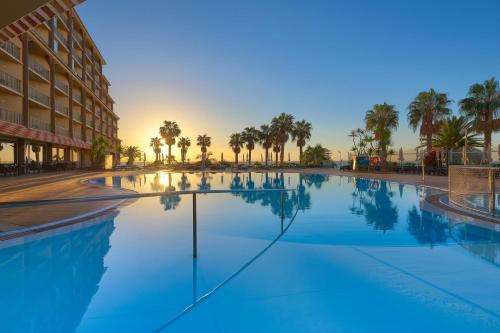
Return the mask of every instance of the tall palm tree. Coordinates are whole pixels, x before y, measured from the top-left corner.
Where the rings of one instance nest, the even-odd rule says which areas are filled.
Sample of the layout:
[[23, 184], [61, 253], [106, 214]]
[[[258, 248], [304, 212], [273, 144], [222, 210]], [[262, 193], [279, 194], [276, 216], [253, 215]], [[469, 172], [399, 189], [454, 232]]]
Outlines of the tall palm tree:
[[427, 152], [432, 151], [432, 137], [439, 129], [442, 120], [447, 116], [451, 114], [451, 109], [448, 107], [451, 102], [446, 93], [442, 93], [436, 92], [433, 88], [428, 91], [420, 92], [410, 104], [408, 107], [408, 114], [407, 114], [409, 126], [415, 131], [420, 125], [420, 136], [425, 137]]
[[477, 132], [484, 134], [484, 151], [488, 162], [491, 162], [492, 137], [492, 133], [500, 129], [500, 124], [498, 121], [498, 114], [500, 110], [500, 90], [499, 83], [494, 77], [489, 80], [487, 80], [482, 84], [477, 83], [472, 85], [469, 89], [468, 96], [460, 101], [460, 109], [462, 113], [474, 120], [474, 127]]
[[365, 116], [366, 128], [374, 133], [375, 140], [377, 141], [380, 154], [382, 170], [385, 170], [387, 159], [387, 151], [391, 141], [392, 131], [398, 128], [398, 111], [395, 110], [395, 106], [384, 103], [374, 105], [373, 109], [368, 111]]
[[467, 132], [467, 146], [471, 148], [482, 146], [483, 141], [478, 138], [477, 135], [473, 133], [473, 124], [464, 117], [459, 117], [453, 116], [444, 120], [441, 128], [433, 137], [433, 146], [443, 149], [448, 156], [447, 161], [450, 162], [452, 150], [462, 148], [465, 146], [466, 134]]
[[135, 159], [140, 159], [142, 154], [138, 146], [126, 146], [128, 147], [124, 147], [124, 149], [123, 154], [128, 158], [127, 163], [128, 165], [132, 165], [134, 163]]
[[248, 151], [248, 164], [251, 165], [252, 157], [252, 151], [255, 147], [255, 143], [259, 141], [260, 136], [260, 132], [254, 127], [246, 127], [241, 134], [241, 138], [246, 145], [246, 147]]
[[181, 130], [176, 122], [168, 121], [165, 120], [163, 126], [160, 127], [160, 133], [161, 137], [165, 140], [165, 142], [168, 147], [168, 163], [170, 164], [172, 161], [171, 146], [175, 144], [176, 140], [175, 139], [181, 134]]
[[280, 162], [283, 166], [285, 151], [285, 145], [294, 129], [294, 118], [291, 114], [282, 113], [278, 116], [273, 118], [271, 123], [271, 127], [275, 137], [276, 142], [280, 144]]
[[241, 151], [242, 146], [243, 148], [244, 143], [242, 135], [239, 133], [234, 133], [230, 135], [229, 145], [234, 153], [235, 153], [235, 163], [237, 166], [238, 162], [238, 156]]
[[279, 142], [275, 139], [272, 143], [273, 152], [275, 153], [275, 163], [276, 167], [278, 167], [279, 161], [278, 155], [280, 152], [281, 147]]
[[161, 151], [161, 146], [162, 148], [163, 144], [161, 141], [161, 138], [157, 137], [154, 137], [150, 139], [150, 147], [152, 147], [155, 154], [155, 163], [159, 163]]
[[181, 137], [177, 145], [181, 150], [181, 160], [184, 165], [186, 158], [186, 156], [187, 152], [189, 147], [191, 146], [191, 142], [189, 138], [185, 137]]
[[294, 130], [292, 132], [292, 139], [296, 141], [299, 148], [299, 163], [302, 163], [303, 148], [305, 145], [307, 140], [310, 140], [311, 136], [312, 127], [311, 123], [308, 122], [304, 120], [300, 121], [295, 122]]
[[266, 124], [260, 126], [259, 137], [259, 141], [262, 146], [265, 150], [265, 164], [267, 167], [268, 163], [269, 153], [269, 149], [272, 148], [273, 138], [273, 134], [270, 126]]
[[198, 135], [197, 140], [197, 145], [201, 147], [202, 159], [202, 165], [205, 166], [207, 148], [211, 146], [211, 137], [210, 137], [205, 134], [201, 135]]

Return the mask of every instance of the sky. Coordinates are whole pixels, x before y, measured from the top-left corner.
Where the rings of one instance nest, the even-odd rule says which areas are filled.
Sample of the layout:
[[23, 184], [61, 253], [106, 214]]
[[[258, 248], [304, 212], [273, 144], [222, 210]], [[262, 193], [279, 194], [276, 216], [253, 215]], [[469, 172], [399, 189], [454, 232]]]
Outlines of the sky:
[[[348, 135], [351, 129], [364, 127], [364, 115], [374, 104], [386, 102], [395, 105], [400, 114], [400, 125], [393, 137], [394, 148], [413, 149], [418, 143], [418, 136], [407, 126], [407, 106], [419, 92], [431, 88], [447, 93], [454, 102], [451, 107], [458, 113], [457, 102], [466, 95], [471, 84], [495, 77], [500, 78], [500, 25], [499, 21], [500, 1], [356, 1], [232, 0], [228, 1], [158, 0], [88, 0], [76, 8], [107, 62], [104, 72], [112, 84], [110, 92], [116, 102], [115, 111], [119, 117], [119, 136], [125, 145], [138, 145], [152, 160], [154, 156], [149, 146], [149, 138], [158, 135], [158, 129], [164, 120], [178, 121], [183, 135], [190, 137], [193, 144], [188, 153], [192, 160], [200, 151], [194, 143], [198, 134], [207, 134], [213, 138], [210, 150], [218, 159], [222, 151], [226, 160], [233, 157], [227, 142], [229, 135], [248, 126], [260, 126], [282, 112], [290, 113], [298, 120], [306, 119], [314, 126], [310, 144], [320, 143], [334, 152], [333, 159], [338, 160], [340, 151], [344, 160], [352, 144]], [[295, 143], [287, 143], [293, 161], [299, 153]], [[261, 152], [259, 148], [253, 155], [259, 161]]]

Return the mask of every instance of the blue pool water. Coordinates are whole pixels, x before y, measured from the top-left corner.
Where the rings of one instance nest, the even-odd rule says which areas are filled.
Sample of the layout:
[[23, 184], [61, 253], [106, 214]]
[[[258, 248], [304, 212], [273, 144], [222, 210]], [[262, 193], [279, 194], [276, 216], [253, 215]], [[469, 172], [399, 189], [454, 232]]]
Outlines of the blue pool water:
[[280, 216], [279, 193], [208, 194], [198, 196], [199, 256], [195, 262], [191, 256], [191, 196], [142, 198], [126, 203], [107, 215], [78, 224], [3, 243], [0, 247], [0, 326], [2, 332], [374, 332], [500, 332], [500, 225], [467, 221], [442, 215], [430, 207], [424, 197], [437, 193], [403, 184], [334, 176], [273, 173], [168, 174], [164, 173], [96, 179], [95, 183], [143, 192], [192, 189], [285, 188], [298, 189], [285, 195], [283, 222]]

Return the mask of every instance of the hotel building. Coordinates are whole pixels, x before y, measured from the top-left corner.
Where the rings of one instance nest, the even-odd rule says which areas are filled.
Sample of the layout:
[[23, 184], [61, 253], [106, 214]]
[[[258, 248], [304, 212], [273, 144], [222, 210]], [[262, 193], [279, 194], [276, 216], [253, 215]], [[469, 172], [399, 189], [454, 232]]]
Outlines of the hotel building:
[[5, 42], [0, 42], [0, 163], [16, 164], [23, 173], [27, 166], [37, 161], [42, 164], [66, 163], [74, 167], [90, 167], [90, 149], [92, 141], [101, 136], [106, 138], [113, 144], [109, 152], [115, 164], [119, 156], [117, 151], [120, 141], [118, 137], [118, 117], [114, 111], [114, 102], [109, 93], [110, 83], [102, 72], [105, 61], [75, 10], [70, 9]]

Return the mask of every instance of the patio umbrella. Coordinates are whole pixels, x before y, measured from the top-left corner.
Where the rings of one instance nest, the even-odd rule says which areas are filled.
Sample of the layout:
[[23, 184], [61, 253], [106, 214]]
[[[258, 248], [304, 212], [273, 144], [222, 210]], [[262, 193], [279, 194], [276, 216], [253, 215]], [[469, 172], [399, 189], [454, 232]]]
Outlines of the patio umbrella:
[[414, 149], [416, 150], [416, 161], [420, 160], [419, 159], [419, 149], [418, 148]]
[[404, 159], [403, 151], [402, 146], [399, 151], [399, 158], [398, 158], [401, 163], [402, 161], [403, 163]]
[[221, 154], [221, 162], [225, 161], [224, 160], [224, 157], [222, 152]]

